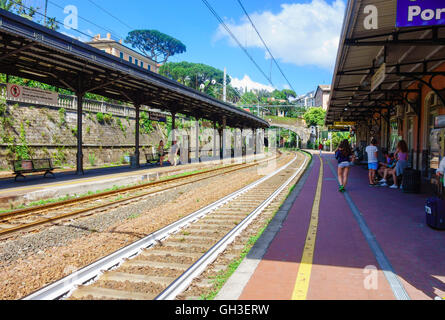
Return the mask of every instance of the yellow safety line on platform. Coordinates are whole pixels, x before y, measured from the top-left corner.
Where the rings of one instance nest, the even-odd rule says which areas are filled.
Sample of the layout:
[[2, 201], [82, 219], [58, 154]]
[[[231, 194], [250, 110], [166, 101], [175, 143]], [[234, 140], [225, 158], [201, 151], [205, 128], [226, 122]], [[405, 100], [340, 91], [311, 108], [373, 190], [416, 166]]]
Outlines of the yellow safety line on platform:
[[111, 178], [115, 178], [124, 177], [128, 175], [122, 174], [115, 174], [117, 175], [107, 176], [102, 176], [97, 178], [85, 179], [80, 179], [66, 182], [45, 184], [34, 186], [27, 187], [6, 189], [2, 191], [0, 191], [0, 194], [7, 193], [13, 193], [19, 191], [24, 191], [38, 189], [42, 189], [45, 187], [57, 187], [70, 185], [79, 184], [81, 185], [85, 183], [96, 181], [105, 180]]
[[38, 189], [42, 189], [45, 187], [56, 187], [79, 184], [82, 185], [82, 184], [90, 182], [110, 180], [116, 178], [127, 177], [138, 176], [150, 173], [160, 173], [163, 171], [155, 171], [152, 169], [148, 169], [146, 170], [136, 171], [111, 174], [100, 176], [93, 178], [82, 178], [74, 180], [66, 181], [67, 182], [53, 183], [43, 184], [34, 186], [13, 188], [2, 190], [1, 189], [0, 194], [9, 193], [14, 193], [20, 191], [24, 191]]
[[294, 289], [292, 296], [292, 300], [306, 300], [311, 274], [315, 244], [318, 227], [319, 210], [320, 204], [323, 180], [323, 161], [320, 156], [320, 168], [318, 182], [311, 215], [310, 223], [302, 257], [298, 272]]

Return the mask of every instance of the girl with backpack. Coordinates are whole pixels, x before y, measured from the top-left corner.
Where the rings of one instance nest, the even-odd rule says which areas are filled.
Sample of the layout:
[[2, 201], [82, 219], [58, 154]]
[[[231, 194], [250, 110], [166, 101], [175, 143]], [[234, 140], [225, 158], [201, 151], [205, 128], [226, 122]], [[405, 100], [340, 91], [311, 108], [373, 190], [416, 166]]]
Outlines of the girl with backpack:
[[348, 180], [349, 170], [354, 157], [351, 148], [347, 139], [344, 139], [340, 144], [338, 148], [335, 153], [335, 157], [338, 162], [338, 172], [339, 192], [345, 192], [346, 190], [345, 188]]

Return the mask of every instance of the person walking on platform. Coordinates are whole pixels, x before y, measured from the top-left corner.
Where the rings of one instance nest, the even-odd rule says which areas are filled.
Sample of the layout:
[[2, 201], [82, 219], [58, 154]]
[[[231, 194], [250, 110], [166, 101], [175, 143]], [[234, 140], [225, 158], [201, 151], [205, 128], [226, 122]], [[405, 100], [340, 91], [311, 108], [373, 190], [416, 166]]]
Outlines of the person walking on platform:
[[177, 141], [172, 141], [172, 145], [169, 156], [169, 161], [172, 166], [176, 166], [177, 164], [177, 156], [179, 148], [177, 144]]
[[164, 156], [165, 156], [164, 145], [163, 140], [161, 140], [158, 147], [158, 153], [160, 161], [160, 166], [163, 166]]
[[351, 164], [353, 160], [353, 154], [351, 148], [347, 139], [344, 139], [340, 144], [335, 153], [335, 157], [338, 161], [338, 172], [339, 192], [345, 192], [348, 179], [349, 171]]
[[374, 182], [375, 178], [376, 172], [378, 169], [378, 154], [377, 141], [374, 137], [371, 141], [371, 143], [365, 150], [368, 156], [368, 167], [369, 173], [368, 171], [369, 186], [374, 186], [378, 185]]
[[320, 141], [319, 146], [318, 148], [319, 150], [320, 158], [322, 155], [323, 145]]

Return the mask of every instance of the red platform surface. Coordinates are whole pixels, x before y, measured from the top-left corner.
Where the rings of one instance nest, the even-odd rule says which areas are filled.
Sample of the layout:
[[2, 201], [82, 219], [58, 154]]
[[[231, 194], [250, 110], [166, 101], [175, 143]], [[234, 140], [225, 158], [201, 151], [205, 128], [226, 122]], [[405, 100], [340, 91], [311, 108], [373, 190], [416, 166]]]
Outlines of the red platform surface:
[[[392, 267], [400, 282], [411, 299], [432, 299], [438, 296], [445, 297], [445, 232], [430, 229], [425, 223], [424, 207], [427, 194], [405, 194], [398, 190], [381, 187], [368, 187], [367, 171], [360, 167], [352, 167], [347, 188], [350, 196]], [[337, 170], [335, 159], [330, 155], [323, 155], [324, 169], [322, 191], [319, 213], [318, 227], [307, 299], [395, 299], [394, 293], [346, 200], [344, 195], [338, 192], [338, 184], [328, 162]], [[320, 159], [314, 155], [314, 163], [308, 178], [282, 226], [269, 247], [265, 255], [244, 289], [240, 299], [272, 300], [276, 299], [291, 300], [307, 235], [320, 169]], [[377, 266], [377, 288], [366, 286], [370, 273], [365, 271], [368, 266]]]

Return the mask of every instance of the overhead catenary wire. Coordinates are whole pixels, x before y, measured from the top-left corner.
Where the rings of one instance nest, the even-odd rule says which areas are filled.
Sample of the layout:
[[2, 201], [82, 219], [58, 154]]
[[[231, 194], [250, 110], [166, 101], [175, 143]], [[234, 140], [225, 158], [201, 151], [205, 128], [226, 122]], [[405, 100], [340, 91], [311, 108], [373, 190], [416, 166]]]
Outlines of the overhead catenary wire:
[[258, 36], [262, 42], [264, 46], [268, 52], [272, 60], [275, 64], [286, 81], [291, 89], [295, 92], [296, 92], [281, 68], [271, 52], [269, 48], [253, 22], [242, 3], [241, 0], [237, 0], [242, 9], [246, 15], [252, 26], [256, 32]]
[[229, 28], [218, 14], [209, 3], [207, 0], [202, 0], [202, 1], [215, 17], [229, 34], [235, 41], [238, 45], [244, 52], [256, 67], [272, 86], [275, 87], [275, 86], [272, 81], [261, 68], [255, 60], [241, 43], [238, 39]]
[[[16, 4], [19, 5], [24, 8], [30, 10], [34, 9], [32, 8], [27, 6], [15, 0], [11, 0]], [[79, 30], [74, 28], [70, 28], [70, 29], [75, 31], [79, 33], [90, 38], [92, 38], [93, 37], [89, 34], [87, 34]], [[64, 26], [64, 23], [54, 18], [54, 22], [58, 24]], [[41, 16], [45, 17], [45, 14], [43, 13], [38, 12], [40, 11], [35, 11], [35, 14], [37, 14]], [[60, 7], [61, 8], [63, 9], [64, 8]]]
[[[83, 16], [78, 15], [78, 18], [98, 28], [107, 32], [114, 36], [115, 38], [122, 39], [122, 36], [110, 29], [105, 28], [87, 19], [82, 17]], [[50, 0], [48, 0], [49, 3], [60, 9], [64, 10], [65, 8]], [[72, 29], [78, 31], [78, 32], [88, 36], [89, 37], [93, 38], [93, 36], [86, 34], [76, 29], [70, 27], [70, 29]], [[64, 25], [64, 23], [58, 22], [59, 23], [62, 25]]]
[[88, 0], [88, 1], [99, 9], [101, 10], [119, 22], [123, 25], [131, 30], [132, 30], [136, 29], [130, 26], [126, 23], [114, 15], [104, 8], [100, 6], [92, 0]]

